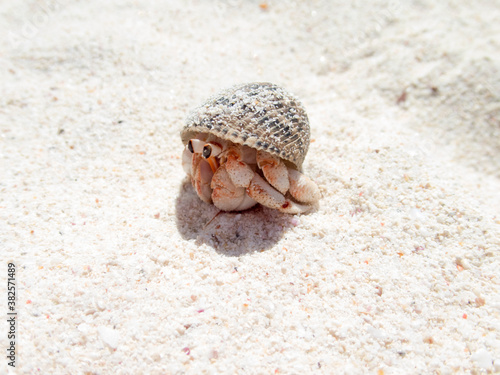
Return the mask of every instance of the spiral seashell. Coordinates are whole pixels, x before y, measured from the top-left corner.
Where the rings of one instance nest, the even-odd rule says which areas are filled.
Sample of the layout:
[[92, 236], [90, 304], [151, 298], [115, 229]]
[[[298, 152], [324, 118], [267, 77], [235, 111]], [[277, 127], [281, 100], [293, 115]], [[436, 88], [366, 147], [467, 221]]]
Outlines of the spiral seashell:
[[250, 83], [232, 87], [221, 92], [212, 97], [190, 114], [184, 127], [181, 132], [182, 143], [186, 144], [190, 139], [201, 133], [207, 133], [232, 142], [236, 144], [245, 145], [258, 150], [262, 150], [279, 157], [290, 167], [301, 170], [302, 164], [307, 153], [310, 141], [310, 129], [307, 115], [301, 103], [292, 95], [277, 85], [270, 83]]

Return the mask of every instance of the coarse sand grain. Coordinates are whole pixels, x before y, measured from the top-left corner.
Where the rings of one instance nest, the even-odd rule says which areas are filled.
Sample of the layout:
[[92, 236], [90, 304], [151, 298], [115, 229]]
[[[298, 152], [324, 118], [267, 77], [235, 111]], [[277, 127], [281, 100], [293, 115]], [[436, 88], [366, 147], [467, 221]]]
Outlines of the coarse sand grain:
[[[500, 373], [500, 5], [498, 1], [320, 1], [173, 0], [168, 2], [43, 0], [0, 2], [0, 226], [0, 282], [4, 295], [1, 309], [7, 313], [7, 263], [15, 264], [17, 323], [15, 369], [4, 355], [0, 361], [0, 373], [15, 374], [407, 374]], [[306, 108], [311, 126], [311, 146], [302, 168], [318, 184], [323, 195], [317, 210], [307, 215], [286, 215], [260, 206], [245, 212], [221, 213], [198, 198], [182, 170], [180, 131], [189, 112], [219, 90], [244, 82], [274, 82], [298, 96]], [[1, 319], [1, 348], [8, 349], [8, 321]]]

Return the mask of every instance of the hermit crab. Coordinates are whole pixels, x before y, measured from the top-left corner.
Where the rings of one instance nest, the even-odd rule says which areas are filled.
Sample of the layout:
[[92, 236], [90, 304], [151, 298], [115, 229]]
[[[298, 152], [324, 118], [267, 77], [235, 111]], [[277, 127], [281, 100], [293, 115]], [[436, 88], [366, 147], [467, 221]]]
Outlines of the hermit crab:
[[320, 193], [316, 183], [300, 172], [310, 143], [310, 132], [308, 118], [304, 109], [298, 100], [282, 88], [270, 83], [251, 83], [233, 87], [214, 96], [190, 114], [181, 133], [181, 139], [185, 146], [182, 157], [182, 164], [199, 198], [208, 203], [212, 203], [222, 211], [240, 211], [245, 210], [259, 203], [265, 206], [287, 213], [295, 214], [309, 211], [320, 198]]

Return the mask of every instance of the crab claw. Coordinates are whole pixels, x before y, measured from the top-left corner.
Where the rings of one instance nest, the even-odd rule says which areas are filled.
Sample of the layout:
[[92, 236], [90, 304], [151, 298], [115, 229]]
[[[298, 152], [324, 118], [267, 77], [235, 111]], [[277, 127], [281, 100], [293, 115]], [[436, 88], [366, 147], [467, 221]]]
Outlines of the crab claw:
[[203, 159], [199, 154], [195, 153], [192, 156], [192, 171], [191, 182], [195, 189], [197, 194], [201, 199], [207, 203], [211, 203], [212, 201], [211, 197], [212, 191], [210, 184], [213, 174], [212, 170], [208, 162]]
[[257, 174], [255, 174], [246, 191], [248, 195], [259, 203], [270, 208], [277, 209], [282, 212], [293, 214], [302, 213], [308, 211], [311, 207], [306, 205], [302, 205], [286, 199], [281, 193], [276, 190], [261, 177]]
[[289, 193], [297, 200], [304, 203], [309, 204], [317, 202], [321, 198], [321, 194], [318, 187], [315, 182], [308, 177], [296, 170], [288, 168], [288, 174], [290, 185]]
[[244, 187], [239, 187], [234, 184], [226, 168], [226, 164], [220, 167], [212, 177], [211, 186], [213, 190], [212, 195], [212, 199], [215, 206], [224, 211], [240, 211], [245, 210], [255, 205], [257, 202], [246, 194], [246, 191]]
[[283, 162], [279, 157], [274, 156], [267, 152], [259, 150], [256, 155], [256, 159], [258, 167], [263, 171], [264, 176], [269, 183], [281, 193], [284, 195], [289, 189], [290, 185], [287, 168]]

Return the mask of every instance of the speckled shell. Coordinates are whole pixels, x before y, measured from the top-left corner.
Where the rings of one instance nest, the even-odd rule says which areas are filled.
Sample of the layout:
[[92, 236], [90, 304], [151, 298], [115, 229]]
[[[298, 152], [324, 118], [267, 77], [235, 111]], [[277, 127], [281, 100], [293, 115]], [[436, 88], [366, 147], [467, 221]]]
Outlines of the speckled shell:
[[310, 141], [310, 129], [307, 114], [299, 101], [284, 89], [271, 83], [251, 83], [233, 87], [215, 95], [191, 113], [181, 133], [182, 142], [185, 144], [199, 133], [209, 133], [234, 143], [248, 146], [259, 150], [263, 150], [280, 157], [288, 164], [300, 170], [308, 149]]

